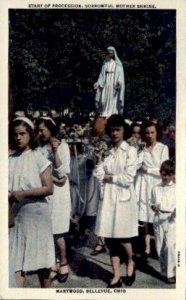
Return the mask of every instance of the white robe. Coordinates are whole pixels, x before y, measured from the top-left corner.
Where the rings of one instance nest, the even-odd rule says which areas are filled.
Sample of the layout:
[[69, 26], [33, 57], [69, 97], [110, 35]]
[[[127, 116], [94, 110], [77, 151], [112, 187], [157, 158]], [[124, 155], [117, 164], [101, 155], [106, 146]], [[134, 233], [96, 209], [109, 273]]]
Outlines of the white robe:
[[[124, 81], [124, 73], [122, 65], [115, 62], [116, 61], [112, 59], [109, 61], [104, 63], [100, 74], [98, 80], [97, 85], [98, 83], [98, 88], [96, 94], [96, 99], [95, 97], [97, 112], [98, 110], [99, 115], [103, 117], [107, 117], [107, 118], [113, 114], [121, 114], [123, 113], [124, 101], [124, 88], [125, 84]], [[121, 85], [118, 89], [117, 87], [118, 83]]]
[[[66, 142], [61, 142], [57, 150], [62, 164], [59, 168], [55, 168], [53, 164], [53, 176], [57, 178], [61, 178], [66, 175], [67, 179], [66, 182], [63, 186], [59, 186], [56, 184], [54, 184], [54, 191], [53, 195], [49, 196], [49, 201], [51, 213], [52, 222], [53, 234], [59, 234], [68, 232], [70, 227], [71, 200], [70, 193], [70, 188], [68, 176], [70, 172], [70, 153], [68, 145]], [[39, 148], [43, 155], [49, 159], [53, 163], [54, 161], [52, 150], [46, 147], [41, 147], [43, 148]]]
[[152, 193], [152, 199], [151, 204], [162, 210], [154, 214], [154, 224], [153, 222], [155, 236], [156, 248], [158, 255], [161, 269], [161, 273], [168, 278], [170, 278], [176, 275], [176, 227], [175, 216], [176, 202], [175, 189], [175, 185], [172, 181], [169, 185], [164, 185], [161, 183], [153, 188]]
[[157, 142], [151, 152], [145, 148], [140, 152], [138, 162], [138, 170], [141, 166], [143, 162], [148, 169], [147, 173], [137, 172], [137, 175], [135, 187], [139, 208], [139, 220], [143, 222], [147, 222], [152, 223], [153, 221], [154, 214], [150, 207], [149, 203], [151, 202], [151, 196], [153, 186], [157, 185], [161, 180], [159, 171], [161, 166], [162, 162], [169, 158], [168, 150], [167, 146], [159, 142]]
[[[114, 238], [130, 238], [138, 235], [137, 210], [136, 200], [133, 183], [136, 172], [137, 156], [136, 148], [130, 146], [125, 142], [122, 143], [115, 153], [112, 149], [110, 155], [105, 159], [103, 163], [97, 165], [94, 171], [94, 174], [98, 179], [103, 188], [103, 199], [100, 200], [98, 210], [95, 232], [98, 236]], [[113, 176], [113, 182], [103, 184], [102, 181], [105, 174]]]

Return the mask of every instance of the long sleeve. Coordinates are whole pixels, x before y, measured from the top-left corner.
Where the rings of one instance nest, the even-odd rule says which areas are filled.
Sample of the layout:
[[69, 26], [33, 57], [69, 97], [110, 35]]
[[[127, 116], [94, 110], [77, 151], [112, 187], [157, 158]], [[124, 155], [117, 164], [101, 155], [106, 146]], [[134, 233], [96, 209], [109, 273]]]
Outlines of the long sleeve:
[[100, 183], [101, 183], [104, 177], [105, 173], [103, 165], [103, 162], [100, 162], [102, 163], [96, 165], [94, 171], [93, 170], [93, 175], [97, 178]]
[[147, 169], [147, 173], [150, 174], [160, 176], [160, 167], [161, 165], [164, 161], [169, 159], [169, 153], [168, 148], [165, 144], [164, 146], [161, 154], [159, 167], [152, 167]]
[[135, 175], [136, 175], [137, 163], [137, 152], [135, 148], [131, 146], [128, 152], [128, 155], [125, 168], [121, 174], [113, 175], [113, 183], [119, 186], [126, 187], [128, 187], [133, 183]]

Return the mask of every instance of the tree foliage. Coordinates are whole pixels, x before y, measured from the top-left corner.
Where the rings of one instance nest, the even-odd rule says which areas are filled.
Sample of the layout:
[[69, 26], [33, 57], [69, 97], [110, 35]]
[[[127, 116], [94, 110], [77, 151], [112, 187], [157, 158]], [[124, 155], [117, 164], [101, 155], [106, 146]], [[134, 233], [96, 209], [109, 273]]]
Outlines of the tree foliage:
[[151, 113], [157, 114], [160, 119], [171, 116], [175, 114], [175, 91], [176, 57], [175, 53], [176, 43], [176, 16], [174, 10], [45, 10], [14, 10], [9, 10], [9, 63], [10, 89], [13, 103], [25, 108], [43, 109], [50, 108], [63, 109], [67, 107], [77, 114], [85, 114], [90, 111], [94, 110], [94, 98], [93, 83], [97, 80], [105, 55], [106, 48], [111, 45], [115, 47], [124, 67], [126, 84], [125, 103], [125, 114], [132, 118], [139, 118]]

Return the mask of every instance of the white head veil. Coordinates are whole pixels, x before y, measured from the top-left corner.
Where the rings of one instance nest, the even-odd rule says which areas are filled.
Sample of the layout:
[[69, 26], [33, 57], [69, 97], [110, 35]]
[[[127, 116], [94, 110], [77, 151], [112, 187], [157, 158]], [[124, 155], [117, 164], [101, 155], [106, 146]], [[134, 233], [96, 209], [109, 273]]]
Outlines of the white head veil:
[[107, 50], [109, 50], [113, 51], [115, 60], [117, 64], [122, 65], [121, 61], [118, 56], [116, 50], [113, 46], [109, 46], [108, 48], [107, 46]]

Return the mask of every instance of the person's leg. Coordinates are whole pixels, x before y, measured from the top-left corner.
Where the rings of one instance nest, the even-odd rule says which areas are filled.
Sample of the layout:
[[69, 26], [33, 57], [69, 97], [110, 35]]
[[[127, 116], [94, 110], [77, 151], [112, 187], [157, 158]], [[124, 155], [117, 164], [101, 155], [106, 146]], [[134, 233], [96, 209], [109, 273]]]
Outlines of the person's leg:
[[110, 259], [111, 259], [111, 263], [113, 271], [114, 276], [113, 277], [110, 283], [110, 284], [114, 284], [118, 282], [121, 276], [120, 267], [120, 257], [118, 256], [111, 256]]
[[95, 256], [101, 253], [105, 253], [106, 251], [105, 242], [104, 237], [102, 237], [98, 236], [97, 238], [97, 242], [95, 247], [93, 251], [92, 250], [91, 255]]
[[105, 248], [105, 242], [103, 237], [98, 237], [97, 240], [97, 244], [95, 250], [100, 251], [104, 246]]
[[23, 271], [18, 271], [15, 273], [16, 283], [18, 288], [23, 288], [25, 283], [25, 275]]
[[[121, 287], [122, 283], [121, 279], [120, 264], [120, 255], [119, 257], [120, 249], [120, 245], [117, 241], [117, 239], [107, 238], [106, 237], [105, 241], [108, 248], [110, 252], [110, 258], [113, 271], [113, 277], [108, 287]], [[117, 286], [112, 286], [115, 285]]]
[[51, 269], [43, 268], [45, 269], [42, 269], [38, 270], [38, 275], [40, 283], [41, 288], [50, 288], [51, 286], [51, 281], [50, 277]]
[[56, 242], [59, 249], [60, 261], [59, 275], [62, 275], [62, 277], [58, 276], [58, 280], [62, 282], [67, 280], [69, 271], [67, 259], [66, 254], [66, 245], [65, 240], [63, 236], [61, 236], [56, 239]]
[[122, 242], [122, 246], [123, 246], [127, 255], [127, 261], [126, 276], [132, 276], [135, 270], [135, 263], [133, 259], [133, 253], [131, 241], [127, 240], [126, 242]]
[[148, 223], [144, 223], [145, 239], [145, 251], [143, 251], [147, 254], [145, 255], [149, 255], [151, 251], [150, 243], [151, 239], [150, 230], [150, 225]]
[[176, 281], [176, 252], [175, 229], [175, 223], [169, 223], [168, 226], [168, 228], [166, 236], [166, 247], [167, 251], [166, 254], [167, 254], [166, 259], [167, 265], [167, 282], [170, 283], [175, 283]]

